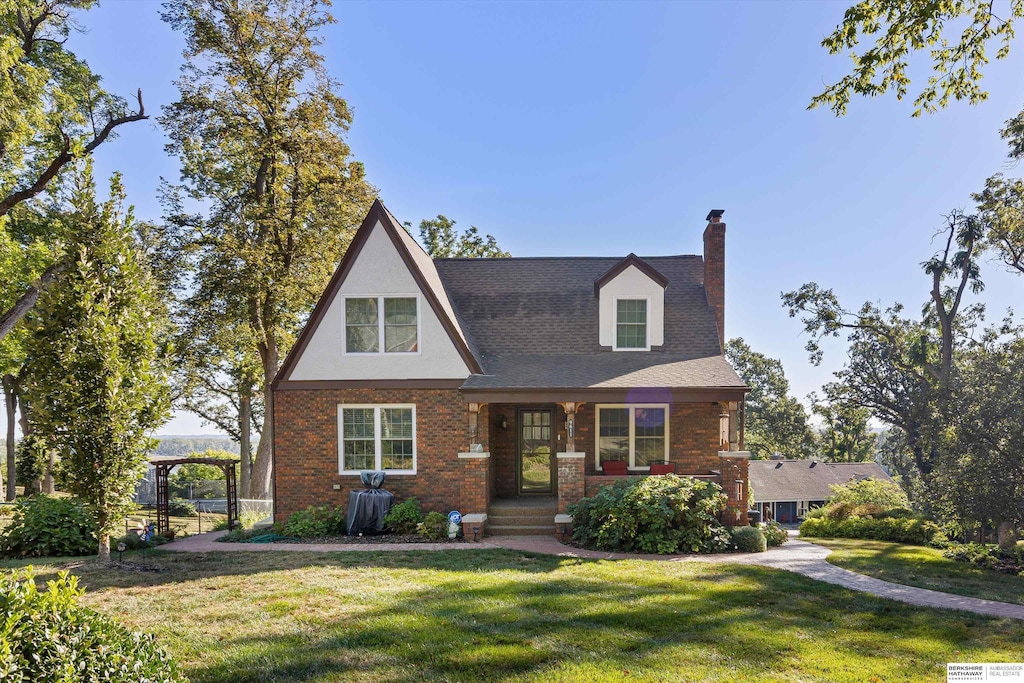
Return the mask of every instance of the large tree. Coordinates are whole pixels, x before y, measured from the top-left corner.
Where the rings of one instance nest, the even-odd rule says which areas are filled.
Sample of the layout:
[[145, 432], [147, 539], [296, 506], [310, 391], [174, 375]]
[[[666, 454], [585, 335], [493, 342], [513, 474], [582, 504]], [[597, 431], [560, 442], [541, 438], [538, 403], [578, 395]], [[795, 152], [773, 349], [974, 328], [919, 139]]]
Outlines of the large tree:
[[[0, 0], [0, 230], [9, 229], [6, 218], [12, 211], [32, 201], [61, 180], [65, 170], [76, 160], [87, 156], [112, 137], [120, 126], [147, 118], [140, 90], [133, 110], [124, 99], [104, 91], [97, 75], [69, 49], [67, 44], [76, 28], [75, 13], [94, 6], [97, 0]], [[67, 264], [56, 260], [27, 286], [21, 283], [13, 303], [0, 310], [0, 339], [7, 335], [38, 299], [40, 289], [52, 283]], [[5, 283], [12, 288], [15, 282], [8, 278]]]
[[845, 308], [833, 291], [811, 282], [781, 296], [791, 318], [799, 316], [809, 337], [807, 347], [812, 363], [819, 364], [822, 358], [821, 339], [847, 334], [849, 344], [847, 365], [836, 374], [838, 380], [831, 397], [868, 410], [875, 418], [904, 432], [921, 476], [927, 479], [940, 457], [945, 423], [950, 411], [957, 349], [966, 342], [981, 313], [981, 307], [967, 303], [968, 292], [980, 292], [983, 287], [978, 264], [980, 222], [976, 217], [952, 213], [941, 233], [943, 247], [922, 265], [930, 280], [930, 296], [919, 319], [908, 317], [899, 303], [884, 310], [869, 301], [856, 310]]
[[745, 437], [744, 444], [754, 458], [765, 459], [777, 452], [789, 458], [806, 458], [815, 453], [815, 438], [805, 408], [797, 399], [789, 395], [789, 384], [780, 361], [755, 351], [741, 337], [728, 341], [726, 348], [726, 357], [751, 390], [746, 399], [745, 412]]
[[159, 288], [137, 239], [131, 209], [123, 210], [124, 195], [118, 176], [111, 181], [110, 198], [98, 206], [88, 165], [71, 200], [74, 238], [69, 250], [71, 261], [60, 283], [45, 292], [29, 322], [27, 396], [32, 408], [29, 416], [33, 437], [58, 455], [63, 488], [86, 501], [96, 515], [99, 528], [99, 557], [109, 558], [109, 539], [132, 506], [134, 487], [145, 470], [146, 452], [156, 444], [151, 435], [168, 417], [169, 393], [164, 344], [169, 330]]
[[[821, 418], [822, 426], [819, 449], [825, 460], [832, 462], [862, 462], [872, 460], [876, 455], [878, 437], [869, 429], [870, 411], [865, 408], [840, 399], [814, 401], [813, 412]], [[825, 389], [826, 395], [835, 394], [842, 395], [842, 390], [829, 384]]]
[[323, 0], [172, 0], [165, 5], [164, 19], [185, 37], [183, 74], [178, 80], [179, 100], [166, 108], [160, 120], [171, 140], [167, 150], [181, 162], [181, 185], [166, 192], [167, 221], [176, 230], [176, 241], [189, 267], [189, 306], [196, 310], [206, 306], [225, 312], [219, 322], [233, 329], [243, 324], [260, 364], [259, 388], [265, 408], [260, 442], [252, 471], [252, 496], [268, 497], [271, 483], [272, 413], [270, 386], [303, 321], [329, 279], [374, 196], [361, 164], [353, 160], [345, 138], [352, 114], [324, 64], [318, 32], [333, 21]]
[[[506, 258], [512, 255], [501, 249], [495, 237], [489, 234], [481, 236], [477, 227], [473, 226], [461, 233], [455, 229], [456, 222], [439, 213], [436, 218], [422, 220], [419, 226], [420, 242], [431, 257], [438, 258], [460, 257], [483, 258]], [[408, 222], [404, 224], [407, 230], [411, 227]]]

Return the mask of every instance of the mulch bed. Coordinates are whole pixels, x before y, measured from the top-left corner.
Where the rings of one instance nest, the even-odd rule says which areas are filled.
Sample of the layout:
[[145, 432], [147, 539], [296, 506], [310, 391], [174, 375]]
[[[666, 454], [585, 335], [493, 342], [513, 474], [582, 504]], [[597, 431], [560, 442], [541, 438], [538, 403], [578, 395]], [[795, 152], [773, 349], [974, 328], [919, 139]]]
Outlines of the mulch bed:
[[327, 544], [365, 544], [369, 545], [380, 544], [403, 543], [415, 544], [426, 543], [464, 543], [464, 538], [446, 539], [441, 541], [433, 540], [414, 534], [410, 535], [382, 534], [380, 535], [346, 536], [330, 536], [299, 539], [291, 538], [283, 538], [273, 542], [278, 543]]

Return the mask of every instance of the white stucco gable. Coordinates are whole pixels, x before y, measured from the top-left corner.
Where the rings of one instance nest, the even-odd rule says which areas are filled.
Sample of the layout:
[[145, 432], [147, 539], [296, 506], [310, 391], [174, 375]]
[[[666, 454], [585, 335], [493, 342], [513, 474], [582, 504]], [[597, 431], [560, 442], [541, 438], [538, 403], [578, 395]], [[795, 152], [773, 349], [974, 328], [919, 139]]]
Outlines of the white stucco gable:
[[646, 300], [648, 347], [662, 346], [664, 342], [665, 296], [665, 286], [663, 282], [659, 282], [635, 265], [630, 264], [613, 276], [601, 282], [598, 289], [599, 303], [599, 342], [601, 346], [614, 347], [616, 338], [616, 322], [617, 300], [622, 299]]
[[[388, 219], [379, 215], [348, 265], [343, 262], [342, 279], [326, 292], [320, 306], [326, 305], [326, 309], [311, 316], [308, 329], [295, 350], [296, 357], [281, 370], [288, 372], [282, 379], [290, 381], [345, 380], [466, 379], [472, 371], [456, 341], [435, 310], [431, 302], [432, 296], [443, 312], [451, 306], [444, 291], [424, 291], [382, 221]], [[410, 353], [351, 354], [346, 352], [345, 303], [347, 297], [382, 297], [415, 297], [417, 301], [417, 351]], [[432, 263], [425, 254], [410, 255], [416, 263], [426, 259], [426, 267], [433, 269]], [[414, 244], [402, 248], [420, 248]], [[396, 241], [407, 244], [401, 236]]]

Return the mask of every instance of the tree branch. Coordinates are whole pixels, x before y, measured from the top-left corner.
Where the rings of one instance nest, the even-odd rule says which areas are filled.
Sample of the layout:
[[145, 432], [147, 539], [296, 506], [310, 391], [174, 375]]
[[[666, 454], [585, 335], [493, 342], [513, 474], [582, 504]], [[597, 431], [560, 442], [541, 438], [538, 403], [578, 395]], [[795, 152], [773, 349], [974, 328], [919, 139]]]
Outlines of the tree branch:
[[0, 341], [8, 334], [35, 304], [39, 297], [40, 293], [57, 280], [62, 273], [67, 269], [68, 265], [66, 261], [59, 261], [46, 269], [36, 282], [31, 285], [12, 307], [0, 316]]
[[[0, 216], [6, 215], [16, 205], [34, 197], [43, 191], [51, 180], [69, 163], [77, 157], [71, 152], [71, 142], [67, 135], [62, 132], [64, 143], [62, 150], [51, 162], [32, 185], [25, 189], [13, 192], [0, 202]], [[101, 144], [106, 140], [114, 129], [125, 124], [150, 118], [145, 114], [141, 90], [136, 91], [139, 108], [137, 113], [110, 119], [107, 123], [83, 149], [83, 156], [90, 154]]]

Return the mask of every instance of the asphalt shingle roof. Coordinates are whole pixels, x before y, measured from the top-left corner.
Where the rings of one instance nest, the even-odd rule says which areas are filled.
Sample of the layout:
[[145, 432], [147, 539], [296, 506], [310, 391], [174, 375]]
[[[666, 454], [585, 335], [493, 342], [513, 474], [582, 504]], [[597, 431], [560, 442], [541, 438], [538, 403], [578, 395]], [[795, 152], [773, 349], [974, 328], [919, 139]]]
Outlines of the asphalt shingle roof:
[[744, 384], [721, 355], [715, 318], [707, 303], [703, 283], [703, 259], [699, 256], [645, 257], [646, 262], [669, 280], [665, 292], [665, 346], [649, 352], [613, 352], [599, 346], [599, 301], [594, 292], [594, 282], [622, 259], [613, 257], [575, 257], [483, 259], [435, 259], [433, 263], [469, 345], [483, 366], [484, 374], [471, 376], [465, 388], [628, 387], [719, 387], [742, 388]]
[[749, 479], [756, 502], [807, 501], [827, 500], [831, 495], [831, 485], [844, 484], [854, 480], [869, 478], [891, 481], [889, 476], [876, 462], [848, 463], [828, 463], [812, 460], [751, 460], [749, 464]]

